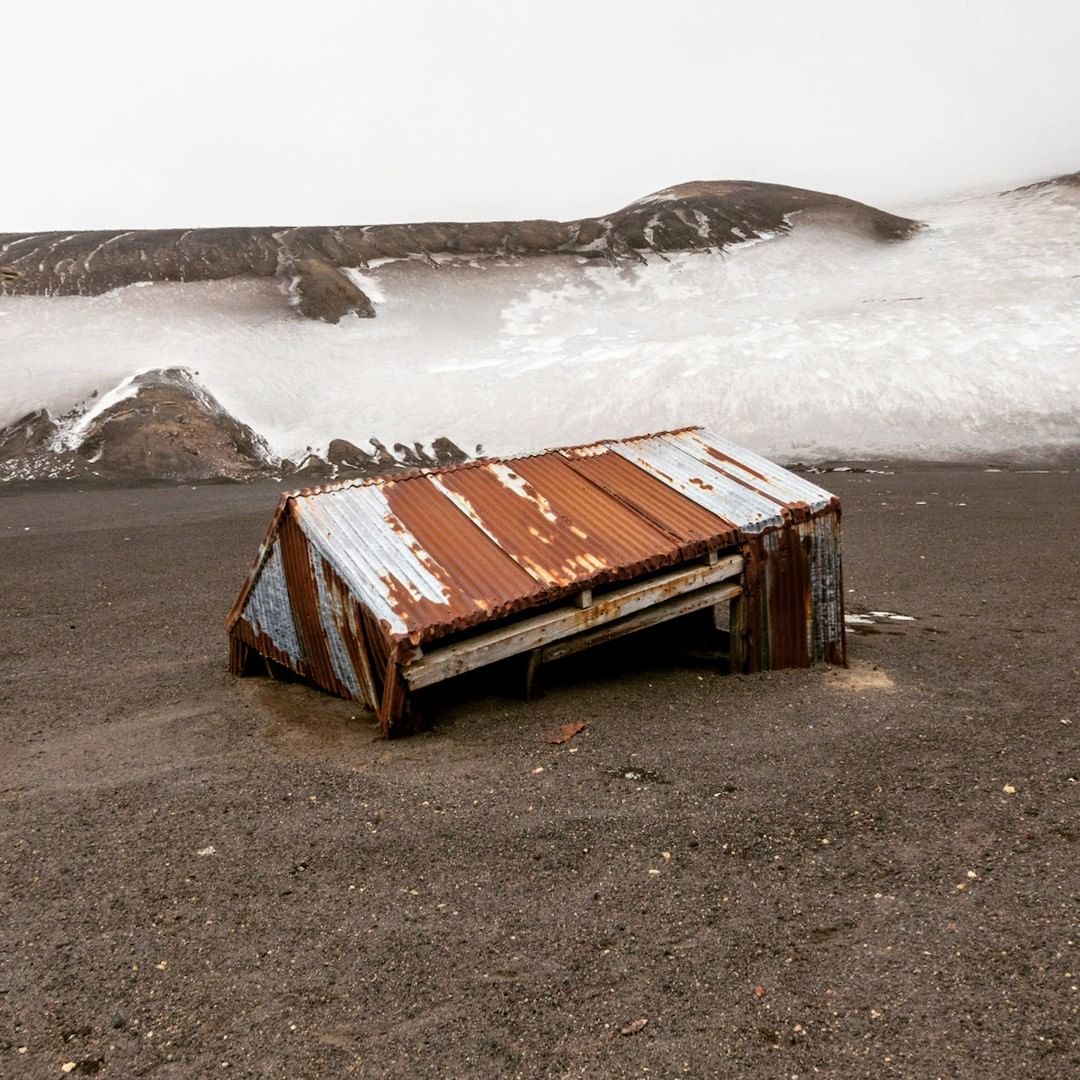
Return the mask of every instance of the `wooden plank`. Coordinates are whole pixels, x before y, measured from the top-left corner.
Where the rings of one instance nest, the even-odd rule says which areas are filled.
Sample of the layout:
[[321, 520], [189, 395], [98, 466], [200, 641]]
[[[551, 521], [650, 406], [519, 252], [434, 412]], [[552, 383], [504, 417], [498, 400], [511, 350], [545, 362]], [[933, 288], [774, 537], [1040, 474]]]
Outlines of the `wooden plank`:
[[486, 632], [431, 652], [422, 659], [402, 669], [402, 674], [411, 689], [417, 689], [511, 656], [543, 646], [551, 642], [634, 613], [696, 589], [703, 589], [738, 576], [743, 571], [743, 558], [736, 554], [721, 558], [713, 565], [697, 564], [623, 586], [594, 599], [592, 605], [584, 609], [569, 605]]
[[574, 598], [575, 606], [581, 609], [587, 609], [592, 605], [593, 599], [593, 594], [591, 589], [585, 589]]
[[685, 594], [616, 621], [545, 646], [541, 652], [541, 662], [546, 663], [606, 642], [622, 636], [707, 607], [716, 607], [721, 601], [728, 601], [742, 593], [739, 584], [723, 584]]

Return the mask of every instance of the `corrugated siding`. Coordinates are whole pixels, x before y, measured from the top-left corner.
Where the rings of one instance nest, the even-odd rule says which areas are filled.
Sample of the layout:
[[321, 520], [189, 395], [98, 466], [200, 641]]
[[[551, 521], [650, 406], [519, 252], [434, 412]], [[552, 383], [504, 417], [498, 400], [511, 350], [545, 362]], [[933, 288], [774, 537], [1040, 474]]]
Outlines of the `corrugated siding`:
[[340, 593], [330, 587], [328, 568], [323, 558], [313, 549], [308, 550], [316, 585], [321, 625], [326, 636], [330, 661], [337, 679], [348, 688], [353, 698], [362, 699], [366, 696], [361, 692], [361, 684], [344, 637], [347, 621], [344, 599]]
[[412, 535], [439, 568], [440, 579], [457, 594], [469, 598], [470, 605], [461, 612], [465, 616], [478, 612], [494, 616], [507, 611], [518, 601], [535, 594], [536, 584], [533, 578], [524, 570], [449, 498], [438, 482], [439, 477], [423, 477], [407, 483], [388, 484], [383, 488], [389, 508], [398, 520], [405, 522]]
[[429, 622], [451, 621], [455, 610], [462, 614], [474, 614], [478, 609], [476, 601], [454, 583], [447, 571], [435, 561], [392, 510], [382, 486], [360, 485], [293, 499], [291, 508], [298, 524], [315, 548], [319, 550], [391, 636], [403, 636]]
[[801, 535], [808, 537], [811, 547], [810, 570], [812, 609], [813, 613], [810, 644], [811, 656], [815, 662], [844, 663], [846, 659], [844, 628], [844, 607], [842, 565], [842, 540], [839, 516], [835, 513], [824, 513], [799, 526]]
[[302, 662], [303, 656], [295, 625], [286, 582], [279, 544], [275, 541], [271, 546], [248, 598], [244, 616], [256, 634], [265, 635], [277, 650], [286, 655], [294, 666]]
[[676, 543], [641, 516], [582, 478], [557, 452], [515, 461], [444, 473], [436, 478], [437, 484], [474, 523], [544, 589], [569, 587], [582, 582], [599, 583], [618, 575], [634, 574], [668, 565], [678, 555]]

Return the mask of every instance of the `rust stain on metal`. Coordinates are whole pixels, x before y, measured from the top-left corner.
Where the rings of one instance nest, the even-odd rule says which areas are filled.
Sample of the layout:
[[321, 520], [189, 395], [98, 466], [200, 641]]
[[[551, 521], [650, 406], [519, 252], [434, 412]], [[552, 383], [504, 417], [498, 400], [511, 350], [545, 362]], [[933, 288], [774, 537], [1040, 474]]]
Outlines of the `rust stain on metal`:
[[767, 482], [766, 477], [761, 473], [749, 465], [740, 462], [728, 454], [714, 447], [710, 446], [706, 448], [706, 452], [717, 460], [735, 465], [754, 476], [760, 481]]
[[678, 557], [676, 547], [670, 537], [583, 478], [557, 453], [515, 460], [512, 469], [496, 463], [485, 468], [443, 473], [436, 481], [464, 514], [542, 588], [553, 593], [561, 590], [623, 578], [668, 565]]

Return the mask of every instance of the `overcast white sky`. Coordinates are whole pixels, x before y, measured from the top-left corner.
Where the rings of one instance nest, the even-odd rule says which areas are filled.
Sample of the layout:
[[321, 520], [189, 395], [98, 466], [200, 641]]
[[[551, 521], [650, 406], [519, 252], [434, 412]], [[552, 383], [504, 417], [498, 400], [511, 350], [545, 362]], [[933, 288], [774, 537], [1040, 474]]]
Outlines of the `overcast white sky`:
[[836, 0], [653, 0], [394, 0], [137, 3], [115, 0], [8, 3], [2, 15], [0, 230], [324, 223], [584, 216], [609, 211], [657, 188], [688, 179], [754, 178], [829, 190], [892, 208], [918, 198], [1080, 169], [1079, 3], [1074, 0], [907, 0], [903, 3]]

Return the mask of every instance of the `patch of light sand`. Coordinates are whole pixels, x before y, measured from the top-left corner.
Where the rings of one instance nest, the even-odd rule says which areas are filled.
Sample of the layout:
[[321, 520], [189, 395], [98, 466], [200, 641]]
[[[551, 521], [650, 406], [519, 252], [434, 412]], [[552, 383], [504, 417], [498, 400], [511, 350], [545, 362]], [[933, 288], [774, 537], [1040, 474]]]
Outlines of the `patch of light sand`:
[[833, 689], [850, 692], [858, 692], [880, 690], [891, 690], [895, 688], [895, 682], [886, 672], [875, 666], [857, 660], [847, 668], [830, 668], [826, 675], [826, 685]]

